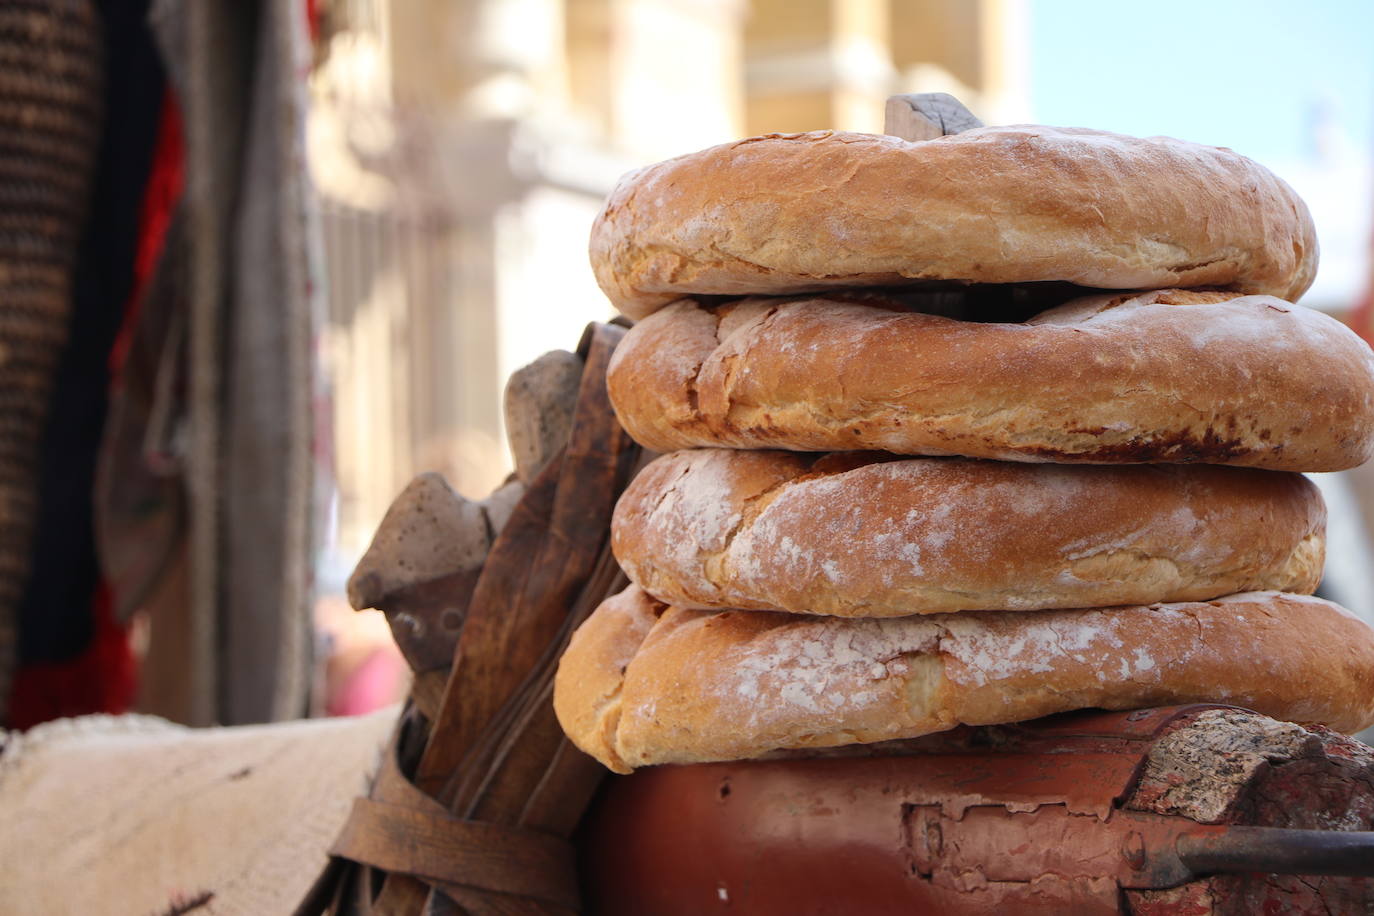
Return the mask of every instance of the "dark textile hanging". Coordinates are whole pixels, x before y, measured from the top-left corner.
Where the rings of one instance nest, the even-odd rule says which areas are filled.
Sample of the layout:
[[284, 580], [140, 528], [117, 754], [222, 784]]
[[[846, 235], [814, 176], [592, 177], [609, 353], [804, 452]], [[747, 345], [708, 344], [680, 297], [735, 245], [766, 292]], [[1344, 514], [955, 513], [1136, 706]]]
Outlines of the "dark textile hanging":
[[59, 716], [129, 708], [136, 686], [127, 628], [136, 610], [152, 623], [139, 706], [191, 724], [256, 722], [302, 715], [309, 695], [311, 546], [315, 524], [313, 412], [319, 384], [314, 352], [320, 295], [304, 149], [305, 86], [309, 49], [304, 4], [223, 0], [27, 0], [0, 5], [0, 692], [0, 724], [24, 726]]
[[[51, 662], [88, 646], [94, 627], [90, 614], [95, 593], [89, 531], [62, 531], [57, 582], [47, 568], [38, 574], [32, 561], [35, 538], [52, 539], [54, 530], [38, 519], [42, 492], [48, 490], [55, 505], [90, 493], [70, 494], [61, 476], [68, 468], [50, 468], [44, 453], [47, 442], [63, 442], [48, 424], [55, 393], [62, 401], [62, 411], [77, 414], [91, 407], [72, 392], [82, 386], [62, 367], [73, 311], [73, 273], [86, 221], [101, 135], [104, 68], [100, 22], [94, 5], [84, 0], [14, 0], [0, 8], [0, 721], [7, 721], [17, 665], [31, 659]], [[99, 347], [108, 334], [83, 327], [81, 346]], [[25, 595], [34, 578], [54, 604]]]

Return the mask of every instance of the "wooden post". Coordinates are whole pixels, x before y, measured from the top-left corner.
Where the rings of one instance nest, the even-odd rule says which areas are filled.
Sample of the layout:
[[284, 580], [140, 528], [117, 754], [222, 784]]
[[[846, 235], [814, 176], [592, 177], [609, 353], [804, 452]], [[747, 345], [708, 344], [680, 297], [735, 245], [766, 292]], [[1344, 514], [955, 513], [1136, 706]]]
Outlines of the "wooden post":
[[[529, 863], [532, 877], [543, 874], [546, 859], [571, 876], [573, 853], [567, 842], [605, 771], [571, 747], [552, 713], [551, 692], [557, 660], [576, 626], [605, 598], [627, 584], [609, 548], [609, 521], [616, 498], [645, 459], [615, 418], [605, 391], [605, 370], [623, 329], [592, 324], [573, 358], [543, 381], [530, 372], [508, 390], [507, 403], [533, 432], [523, 450], [530, 483], [496, 538], [484, 542], [470, 518], [474, 510], [438, 480], [418, 481], [380, 528], [377, 548], [349, 585], [355, 605], [376, 603], [410, 628], [396, 631], [398, 642], [416, 637], [407, 656], [433, 665], [445, 651], [451, 664], [417, 677], [412, 699], [430, 725], [428, 735], [409, 742], [414, 753], [401, 755], [399, 738], [368, 799], [359, 802], [332, 852], [351, 862], [322, 874], [297, 914], [401, 914], [461, 912], [512, 912], [572, 916], [563, 890], [575, 895], [575, 878], [546, 895], [532, 885], [530, 895], [511, 900], [512, 862]], [[436, 860], [397, 859], [398, 852], [417, 845], [430, 849], [451, 845], [455, 861], [440, 868]], [[571, 401], [567, 433], [532, 421]], [[486, 855], [463, 854], [466, 835], [479, 838]], [[476, 546], [458, 556], [445, 549], [465, 536]], [[372, 900], [373, 868], [386, 873], [380, 893]], [[363, 887], [363, 903], [355, 902], [347, 890]], [[492, 873], [482, 863], [506, 863]], [[447, 674], [443, 690], [432, 683]]]
[[911, 141], [928, 140], [984, 126], [982, 122], [954, 97], [946, 93], [920, 93], [889, 96], [886, 104], [884, 133]]

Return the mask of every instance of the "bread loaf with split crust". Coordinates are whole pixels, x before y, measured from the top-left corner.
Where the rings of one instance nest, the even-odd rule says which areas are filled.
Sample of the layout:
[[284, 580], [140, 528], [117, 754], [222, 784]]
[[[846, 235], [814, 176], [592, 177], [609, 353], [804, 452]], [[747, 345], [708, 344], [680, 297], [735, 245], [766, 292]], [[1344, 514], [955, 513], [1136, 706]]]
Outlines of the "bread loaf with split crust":
[[1007, 723], [1080, 708], [1124, 709], [1194, 702], [1219, 702], [1246, 707], [1282, 720], [1323, 724], [1348, 733], [1374, 724], [1374, 630], [1348, 612], [1322, 599], [1269, 592], [1234, 595], [1211, 602], [1025, 613], [973, 613], [877, 620], [853, 620], [761, 612], [689, 610], [666, 606], [633, 586], [603, 603], [575, 634], [556, 674], [554, 704], [562, 727], [578, 746], [618, 773], [649, 764], [706, 762], [756, 757], [774, 750], [824, 747], [913, 737], [962, 725]]
[[811, 450], [879, 449], [901, 454], [956, 455], [1028, 462], [1087, 463], [1198, 462], [1303, 471], [1327, 471], [1355, 467], [1374, 455], [1374, 355], [1367, 344], [1341, 323], [1324, 314], [1269, 297], [1175, 290], [1081, 298], [1022, 323], [980, 323], [906, 311], [877, 297], [752, 299], [713, 308], [685, 299], [638, 323], [619, 346], [608, 373], [608, 390], [622, 424], [641, 445], [660, 451], [701, 446]]
[[1325, 505], [1317, 488], [1300, 475], [1208, 466], [1065, 467], [954, 459], [902, 459], [871, 453], [811, 454], [703, 449], [662, 455], [640, 473], [622, 495], [612, 519], [612, 549], [629, 578], [663, 601], [686, 607], [763, 609], [842, 616], [885, 617], [966, 610], [1023, 610], [1197, 600], [1248, 590], [1314, 591], [1324, 560]]
[[637, 320], [685, 294], [774, 295], [839, 288], [938, 282], [997, 283], [1060, 281], [1103, 290], [1213, 286], [1295, 300], [1310, 286], [1317, 267], [1317, 242], [1308, 209], [1290, 187], [1263, 167], [1231, 151], [1165, 138], [1141, 139], [1086, 129], [1016, 126], [980, 128], [928, 141], [912, 142], [889, 136], [826, 131], [750, 138], [669, 160], [622, 177], [592, 226], [590, 260], [601, 287], [619, 310]]

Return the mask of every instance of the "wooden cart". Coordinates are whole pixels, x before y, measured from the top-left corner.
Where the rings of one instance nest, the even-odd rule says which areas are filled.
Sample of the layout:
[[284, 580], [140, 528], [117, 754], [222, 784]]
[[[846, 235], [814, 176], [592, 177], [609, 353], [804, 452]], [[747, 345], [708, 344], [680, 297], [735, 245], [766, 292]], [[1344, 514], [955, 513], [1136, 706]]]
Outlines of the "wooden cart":
[[[627, 585], [608, 547], [614, 501], [648, 456], [621, 429], [606, 398], [605, 371], [623, 328], [594, 323], [559, 385], [514, 387], [517, 413], [568, 418], [523, 462], [524, 492], [495, 537], [490, 513], [476, 537], [462, 526], [481, 516], [432, 475], [418, 480], [395, 504], [349, 588], [356, 606], [381, 608], [416, 676], [412, 694], [368, 797], [360, 798], [299, 914], [604, 914], [1005, 913], [1374, 913], [1374, 751], [1349, 738], [1227, 707], [1203, 706], [1070, 715], [1014, 726], [967, 728], [924, 739], [788, 759], [658, 768], [615, 779], [569, 744], [554, 718], [550, 696], [556, 663], [572, 631], [602, 600]], [[889, 131], [918, 140], [976, 125], [977, 121], [949, 97], [899, 97], [889, 105]]]

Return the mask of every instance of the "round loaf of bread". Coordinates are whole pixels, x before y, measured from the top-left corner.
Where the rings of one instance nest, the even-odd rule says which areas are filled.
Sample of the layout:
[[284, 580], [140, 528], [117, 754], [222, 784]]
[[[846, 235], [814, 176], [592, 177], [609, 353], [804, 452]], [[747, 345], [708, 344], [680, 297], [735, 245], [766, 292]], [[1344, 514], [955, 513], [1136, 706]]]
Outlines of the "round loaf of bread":
[[1216, 286], [1296, 300], [1311, 284], [1318, 260], [1311, 215], [1291, 188], [1267, 169], [1231, 151], [1164, 138], [1141, 139], [1084, 129], [1018, 126], [982, 128], [917, 143], [889, 136], [834, 132], [762, 136], [712, 148], [647, 167], [622, 178], [593, 225], [589, 255], [599, 283], [616, 307], [636, 320], [687, 294], [782, 294], [848, 287], [944, 282], [999, 283], [1057, 281], [1104, 289]]
[[948, 455], [1068, 463], [1202, 462], [1284, 470], [1325, 471], [1356, 467], [1374, 454], [1374, 352], [1335, 318], [1269, 297], [1177, 290], [1080, 298], [1020, 323], [980, 323], [900, 310], [878, 298], [749, 299], [713, 308], [683, 300], [636, 324], [616, 350], [608, 375], [608, 391], [621, 422], [638, 442], [657, 451], [699, 446], [812, 450], [879, 449], [901, 454]]
[[1266, 589], [1310, 593], [1319, 582], [1324, 556], [1325, 506], [1315, 486], [1298, 474], [1205, 466], [1060, 466], [933, 458], [894, 460], [872, 453], [812, 454], [714, 449], [681, 451], [658, 458], [639, 474], [621, 496], [612, 520], [612, 548], [627, 576], [657, 598], [682, 607], [759, 609], [855, 617], [887, 617], [968, 610], [1025, 610], [1204, 600], [1235, 592]]
[[617, 773], [645, 765], [746, 759], [779, 749], [813, 748], [915, 737], [957, 726], [1008, 723], [1081, 708], [1123, 709], [1194, 702], [1219, 702], [1246, 707], [1273, 717], [1353, 732], [1374, 723], [1374, 630], [1347, 611], [1322, 599], [1271, 592], [1234, 595], [1210, 602], [1012, 614], [991, 612], [875, 620], [850, 620], [748, 611], [703, 611], [664, 606], [634, 586], [603, 603], [573, 636], [556, 675], [554, 701], [559, 721], [574, 743]]

